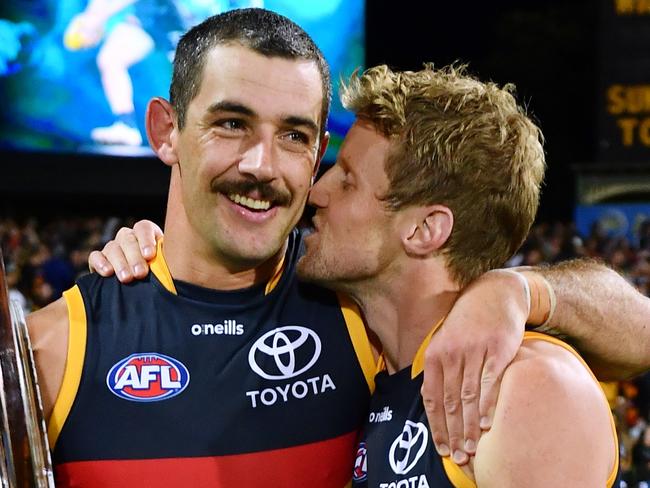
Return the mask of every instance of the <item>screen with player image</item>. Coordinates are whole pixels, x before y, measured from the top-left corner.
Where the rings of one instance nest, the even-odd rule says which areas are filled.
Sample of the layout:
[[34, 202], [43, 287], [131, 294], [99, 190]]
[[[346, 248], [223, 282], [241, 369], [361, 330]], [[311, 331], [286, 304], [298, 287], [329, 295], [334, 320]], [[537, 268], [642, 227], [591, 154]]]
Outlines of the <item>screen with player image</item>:
[[147, 102], [153, 96], [167, 96], [171, 77], [171, 62], [176, 43], [184, 31], [211, 15], [235, 8], [264, 7], [289, 17], [305, 29], [315, 40], [331, 65], [334, 94], [328, 127], [333, 137], [326, 159], [331, 160], [353, 118], [341, 107], [337, 94], [339, 78], [348, 76], [364, 62], [364, 0], [13, 0], [0, 5], [0, 102], [3, 108], [0, 124], [0, 149], [89, 153], [142, 156], [150, 153], [144, 131], [144, 114]]

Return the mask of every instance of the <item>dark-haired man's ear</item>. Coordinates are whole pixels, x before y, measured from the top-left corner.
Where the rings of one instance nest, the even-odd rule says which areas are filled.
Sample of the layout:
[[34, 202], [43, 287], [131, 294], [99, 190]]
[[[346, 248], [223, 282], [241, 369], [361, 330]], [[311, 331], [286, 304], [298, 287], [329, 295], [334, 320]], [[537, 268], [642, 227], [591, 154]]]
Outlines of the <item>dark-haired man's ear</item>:
[[149, 101], [146, 113], [146, 128], [148, 140], [151, 147], [160, 159], [166, 164], [170, 166], [178, 163], [178, 158], [173, 141], [177, 134], [177, 128], [175, 122], [175, 110], [168, 101], [160, 97], [155, 97]]
[[412, 209], [408, 212], [409, 216], [408, 220], [405, 220], [401, 233], [402, 244], [409, 255], [422, 257], [426, 257], [436, 252], [441, 249], [450, 237], [453, 227], [454, 220], [452, 211], [447, 207], [440, 205], [433, 205], [425, 207], [417, 207]]

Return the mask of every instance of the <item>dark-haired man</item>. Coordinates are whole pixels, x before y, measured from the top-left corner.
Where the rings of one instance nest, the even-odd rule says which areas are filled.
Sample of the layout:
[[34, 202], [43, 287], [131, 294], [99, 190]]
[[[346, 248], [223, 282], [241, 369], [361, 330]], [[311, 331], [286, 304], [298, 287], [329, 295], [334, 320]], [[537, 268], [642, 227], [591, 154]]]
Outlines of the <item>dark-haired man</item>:
[[367, 405], [373, 358], [363, 324], [353, 306], [296, 279], [294, 268], [301, 249], [301, 235], [293, 230], [303, 211], [311, 182], [328, 141], [324, 129], [330, 98], [329, 68], [318, 48], [302, 29], [284, 17], [262, 9], [228, 11], [192, 28], [180, 41], [175, 58], [170, 102], [157, 98], [148, 104], [147, 127], [150, 143], [162, 161], [172, 167], [165, 240], [149, 279], [127, 286], [95, 276], [84, 277], [62, 299], [30, 317], [58, 486], [143, 486], [176, 487], [284, 486], [339, 487], [349, 482], [354, 446]]

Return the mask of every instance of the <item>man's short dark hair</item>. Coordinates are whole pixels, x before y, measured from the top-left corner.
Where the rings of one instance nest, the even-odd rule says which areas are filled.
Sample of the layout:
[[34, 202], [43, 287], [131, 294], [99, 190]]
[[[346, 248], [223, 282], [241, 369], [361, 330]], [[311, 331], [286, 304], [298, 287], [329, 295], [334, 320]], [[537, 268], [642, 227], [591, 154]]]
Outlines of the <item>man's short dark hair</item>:
[[215, 46], [232, 42], [237, 43], [265, 56], [314, 61], [319, 69], [322, 81], [323, 100], [321, 115], [321, 134], [324, 132], [330, 105], [331, 91], [329, 66], [322, 53], [308, 34], [299, 26], [288, 18], [268, 10], [256, 8], [229, 11], [209, 18], [191, 29], [180, 39], [175, 55], [170, 93], [170, 100], [177, 113], [179, 129], [183, 130], [187, 109], [190, 103], [199, 93], [207, 54]]

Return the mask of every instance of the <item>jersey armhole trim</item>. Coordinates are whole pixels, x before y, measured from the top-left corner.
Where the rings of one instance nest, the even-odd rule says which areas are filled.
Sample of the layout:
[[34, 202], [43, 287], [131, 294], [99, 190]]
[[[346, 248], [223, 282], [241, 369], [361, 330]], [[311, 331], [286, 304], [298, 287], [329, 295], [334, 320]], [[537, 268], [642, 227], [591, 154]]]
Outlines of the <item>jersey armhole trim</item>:
[[413, 379], [417, 377], [424, 369], [424, 365], [425, 353], [428, 346], [433, 336], [438, 330], [442, 325], [446, 317], [446, 316], [438, 321], [422, 342], [417, 351], [413, 360], [411, 368], [411, 378]]
[[166, 290], [175, 295], [178, 294], [172, 277], [163, 255], [163, 238], [160, 238], [157, 243], [157, 247], [156, 256], [149, 262], [150, 270], [163, 286]]
[[282, 277], [284, 273], [285, 267], [286, 256], [283, 256], [276, 266], [273, 272], [272, 276], [268, 282], [265, 288], [265, 295], [270, 294], [276, 287]]
[[371, 344], [367, 334], [366, 327], [361, 317], [360, 311], [357, 305], [350, 298], [343, 294], [337, 293], [340, 306], [352, 343], [354, 349], [371, 393], [374, 392], [375, 386], [374, 378], [377, 371], [377, 362], [373, 353]]
[[67, 304], [69, 325], [68, 334], [68, 343], [66, 361], [62, 383], [48, 425], [48, 437], [50, 448], [54, 449], [57, 440], [74, 403], [78, 390], [82, 373], [85, 355], [87, 335], [87, 321], [84, 303], [79, 287], [76, 285], [62, 294]]
[[442, 461], [444, 470], [448, 478], [455, 488], [476, 488], [476, 484], [463, 472], [461, 468], [457, 465], [448, 457], [441, 457]]

